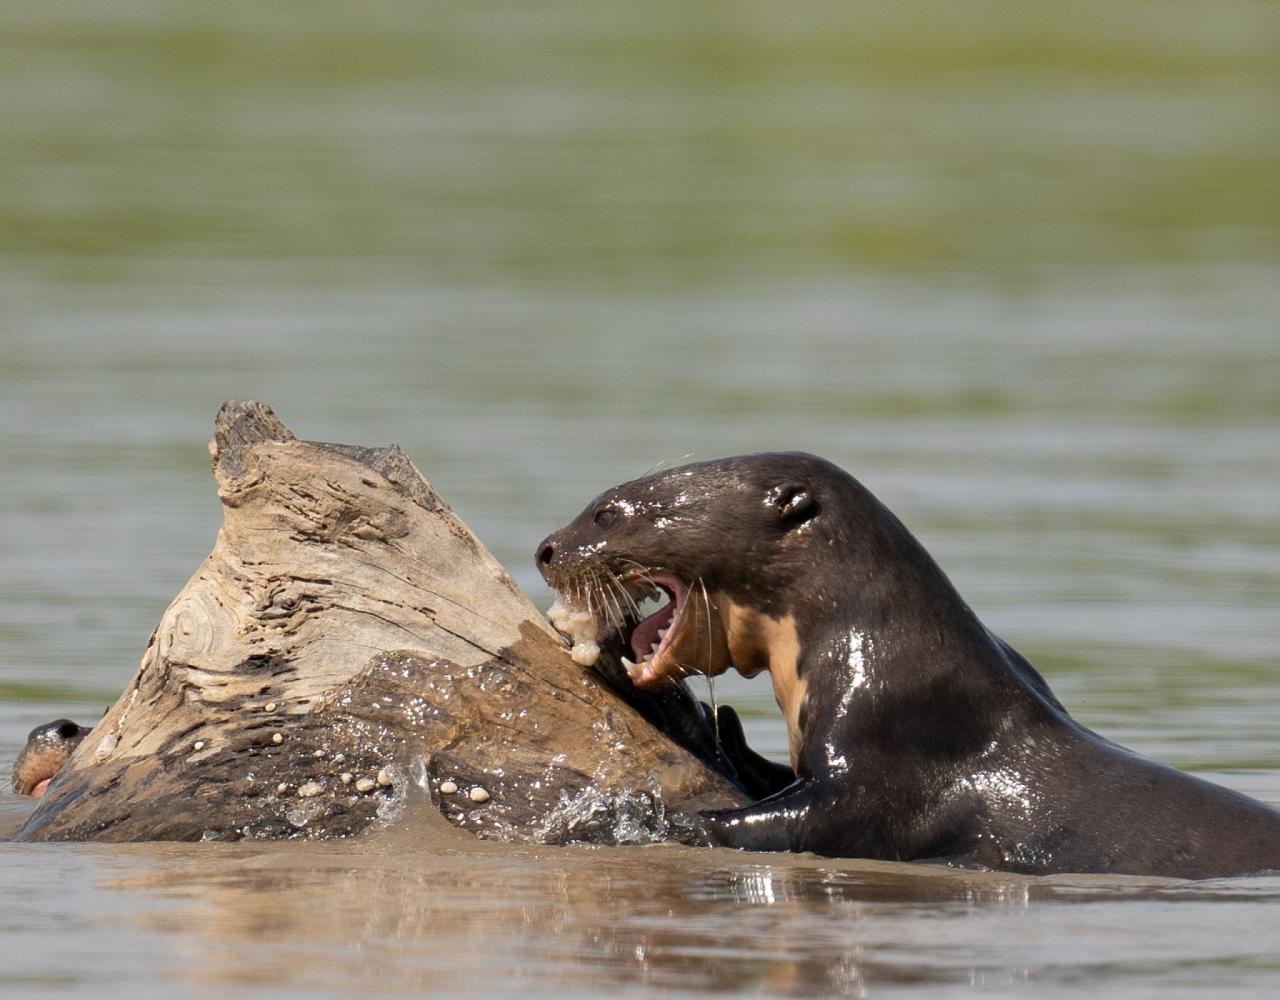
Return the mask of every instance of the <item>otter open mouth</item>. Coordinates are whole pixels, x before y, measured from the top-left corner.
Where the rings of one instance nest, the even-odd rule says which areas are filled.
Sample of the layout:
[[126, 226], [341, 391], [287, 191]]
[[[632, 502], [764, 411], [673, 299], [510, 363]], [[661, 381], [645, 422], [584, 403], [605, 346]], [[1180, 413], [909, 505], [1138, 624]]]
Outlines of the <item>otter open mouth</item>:
[[[677, 640], [685, 626], [689, 589], [678, 577], [667, 573], [656, 573], [621, 581], [634, 601], [636, 596], [647, 596], [655, 590], [666, 596], [667, 602], [651, 614], [635, 623], [625, 640], [635, 658], [622, 657], [621, 661], [635, 683], [642, 685], [664, 675], [661, 666], [669, 651], [677, 645]], [[639, 582], [646, 590], [642, 595], [631, 593], [632, 582]]]
[[[689, 675], [722, 673], [728, 666], [726, 641], [717, 608], [704, 587], [692, 586], [669, 571], [632, 572], [618, 577], [594, 575], [565, 587], [547, 613], [554, 626], [570, 640], [573, 660], [585, 666], [594, 665], [603, 647], [618, 658], [637, 687], [657, 687]], [[660, 606], [646, 614], [651, 603], [664, 601]]]

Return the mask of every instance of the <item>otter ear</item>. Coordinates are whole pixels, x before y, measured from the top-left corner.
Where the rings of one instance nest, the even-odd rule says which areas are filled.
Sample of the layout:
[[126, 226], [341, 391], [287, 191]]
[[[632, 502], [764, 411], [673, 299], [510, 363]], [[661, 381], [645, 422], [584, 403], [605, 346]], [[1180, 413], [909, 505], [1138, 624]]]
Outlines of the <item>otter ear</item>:
[[808, 487], [800, 484], [790, 483], [773, 488], [769, 493], [769, 500], [776, 510], [781, 522], [788, 527], [795, 527], [813, 518], [819, 512], [819, 505]]

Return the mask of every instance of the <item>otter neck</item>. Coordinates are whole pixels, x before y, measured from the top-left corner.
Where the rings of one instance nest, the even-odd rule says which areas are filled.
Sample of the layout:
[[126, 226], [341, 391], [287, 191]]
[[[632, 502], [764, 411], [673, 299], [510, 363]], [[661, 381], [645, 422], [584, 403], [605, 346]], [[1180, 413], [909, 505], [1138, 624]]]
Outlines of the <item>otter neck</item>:
[[1043, 718], [1058, 705], [1034, 671], [1012, 662], [1001, 643], [991, 635], [922, 547], [904, 529], [880, 539], [890, 551], [850, 551], [847, 558], [829, 563], [840, 568], [840, 577], [814, 579], [812, 596], [797, 608], [792, 624], [804, 638], [794, 670], [801, 686], [823, 695], [811, 698], [797, 719], [797, 771], [847, 770], [857, 766], [858, 746], [876, 753], [891, 746], [902, 760], [926, 761], [984, 753], [1010, 721]]
[[754, 677], [764, 670], [769, 672], [776, 699], [787, 726], [791, 759], [794, 768], [800, 758], [806, 686], [799, 672], [801, 648], [795, 616], [789, 614], [774, 618], [757, 609], [725, 599], [719, 609], [724, 623], [730, 661], [743, 676]]

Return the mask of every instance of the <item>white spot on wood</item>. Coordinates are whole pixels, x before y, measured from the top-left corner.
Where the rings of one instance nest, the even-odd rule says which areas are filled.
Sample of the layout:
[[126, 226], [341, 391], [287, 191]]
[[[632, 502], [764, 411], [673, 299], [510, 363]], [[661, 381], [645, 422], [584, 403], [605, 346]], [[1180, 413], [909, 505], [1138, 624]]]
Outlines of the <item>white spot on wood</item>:
[[104, 761], [114, 750], [119, 740], [119, 732], [110, 732], [100, 741], [95, 751], [95, 759], [99, 762]]

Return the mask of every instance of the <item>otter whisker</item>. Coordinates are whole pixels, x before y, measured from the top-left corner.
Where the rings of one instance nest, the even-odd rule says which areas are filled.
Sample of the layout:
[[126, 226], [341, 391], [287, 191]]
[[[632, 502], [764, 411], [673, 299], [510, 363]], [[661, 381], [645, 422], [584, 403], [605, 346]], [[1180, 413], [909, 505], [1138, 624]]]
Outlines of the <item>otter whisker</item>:
[[658, 472], [672, 465], [673, 462], [686, 462], [692, 457], [692, 453], [688, 453], [683, 456], [675, 460], [661, 459], [648, 470], [641, 478], [645, 478]]
[[700, 576], [697, 582], [702, 594], [707, 626], [707, 667], [705, 675], [707, 679], [709, 700], [712, 713], [715, 746], [717, 755], [721, 754], [720, 726], [718, 714], [718, 707], [715, 691], [715, 679], [712, 673], [712, 664], [714, 649], [713, 644], [712, 621], [711, 607], [707, 590], [704, 579]]
[[622, 610], [610, 585], [606, 579], [600, 583], [602, 602], [608, 612], [608, 617], [611, 628], [621, 630], [625, 619]]
[[597, 574], [594, 570], [588, 574], [584, 575], [583, 581], [585, 589], [587, 605], [587, 610], [598, 619], [605, 617], [605, 610], [599, 589]]
[[577, 580], [578, 600], [578, 605], [585, 608], [595, 618], [596, 612], [594, 597], [594, 589], [591, 581], [588, 575], [585, 574]]
[[600, 578], [599, 572], [597, 570], [592, 576], [590, 587], [595, 600], [593, 613], [604, 622], [607, 629], [614, 626], [614, 614], [608, 600], [608, 595]]
[[[616, 576], [612, 574], [601, 574], [600, 579], [600, 588], [608, 598], [613, 610], [613, 624], [620, 629], [627, 620], [627, 615], [622, 603], [618, 597], [620, 590]], [[623, 598], [627, 594], [623, 593]]]
[[610, 576], [609, 582], [615, 593], [619, 595], [626, 607], [628, 616], [633, 616], [638, 618], [640, 615], [640, 609], [639, 605], [627, 589], [617, 577]]
[[594, 575], [594, 581], [600, 596], [600, 603], [609, 627], [616, 630], [621, 630], [625, 621], [625, 617], [614, 593], [612, 585], [614, 581], [613, 577], [598, 569]]
[[654, 590], [659, 590], [657, 584], [652, 575], [653, 571], [651, 568], [629, 559], [624, 559], [620, 560], [622, 567], [634, 570], [633, 575]]

